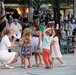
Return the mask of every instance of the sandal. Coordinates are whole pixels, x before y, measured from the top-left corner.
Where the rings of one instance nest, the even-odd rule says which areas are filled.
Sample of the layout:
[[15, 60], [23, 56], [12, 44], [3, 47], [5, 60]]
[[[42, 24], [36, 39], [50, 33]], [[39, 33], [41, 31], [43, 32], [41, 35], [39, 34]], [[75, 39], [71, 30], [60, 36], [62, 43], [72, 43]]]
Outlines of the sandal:
[[39, 63], [37, 67], [42, 67], [43, 65], [41, 62], [40, 65]]
[[33, 65], [33, 67], [38, 67], [38, 64], [34, 64], [36, 65]]
[[15, 67], [8, 66], [10, 65], [5, 65], [5, 68], [8, 69], [13, 69]]
[[31, 65], [29, 66], [28, 67], [28, 68], [32, 68], [32, 65]]
[[44, 67], [47, 69], [51, 69], [51, 67]]
[[0, 65], [2, 68], [6, 68], [4, 64], [2, 63], [0, 63]]

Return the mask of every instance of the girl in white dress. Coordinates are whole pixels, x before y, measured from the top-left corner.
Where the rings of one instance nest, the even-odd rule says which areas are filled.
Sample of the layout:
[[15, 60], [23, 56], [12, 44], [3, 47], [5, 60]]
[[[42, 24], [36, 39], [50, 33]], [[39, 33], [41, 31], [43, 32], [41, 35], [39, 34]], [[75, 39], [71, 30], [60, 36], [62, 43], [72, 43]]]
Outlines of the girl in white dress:
[[[41, 47], [42, 35], [41, 31], [39, 30], [39, 26], [36, 22], [34, 25], [33, 23], [33, 29], [34, 29], [33, 33], [32, 44], [33, 51], [35, 55], [35, 62], [36, 62], [34, 66], [35, 67], [42, 66], [42, 57], [41, 53], [42, 53]], [[39, 64], [38, 61], [38, 57], [39, 59]]]
[[59, 37], [59, 31], [57, 30], [55, 30], [55, 34], [51, 43], [52, 54], [52, 58], [54, 61], [54, 58], [57, 58], [61, 64], [61, 65], [58, 66], [65, 66], [65, 65], [61, 58], [62, 58], [62, 55], [60, 49], [58, 35]]
[[0, 61], [4, 64], [6, 65], [3, 66], [1, 63], [1, 67], [2, 65], [3, 67], [11, 69], [11, 68], [15, 68], [11, 66], [11, 64], [17, 62], [18, 53], [16, 52], [9, 52], [8, 49], [12, 49], [16, 40], [16, 38], [13, 39], [12, 44], [9, 39], [12, 38], [12, 37], [14, 33], [11, 29], [6, 29], [5, 32], [5, 36], [2, 38], [0, 48]]

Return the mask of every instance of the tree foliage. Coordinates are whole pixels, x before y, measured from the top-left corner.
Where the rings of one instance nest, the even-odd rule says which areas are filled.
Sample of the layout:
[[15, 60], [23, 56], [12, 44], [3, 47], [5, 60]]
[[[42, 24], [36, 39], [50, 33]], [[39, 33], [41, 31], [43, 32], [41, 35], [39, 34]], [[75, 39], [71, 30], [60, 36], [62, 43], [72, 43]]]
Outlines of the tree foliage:
[[40, 7], [40, 5], [45, 4], [51, 3], [52, 5], [54, 2], [54, 0], [17, 0], [21, 6], [30, 7], [28, 6], [36, 7]]
[[[50, 4], [54, 5], [56, 0], [17, 0], [21, 6], [30, 7], [28, 6], [37, 7], [39, 8], [42, 4]], [[61, 4], [62, 3], [66, 3], [70, 1], [71, 0], [59, 0]]]

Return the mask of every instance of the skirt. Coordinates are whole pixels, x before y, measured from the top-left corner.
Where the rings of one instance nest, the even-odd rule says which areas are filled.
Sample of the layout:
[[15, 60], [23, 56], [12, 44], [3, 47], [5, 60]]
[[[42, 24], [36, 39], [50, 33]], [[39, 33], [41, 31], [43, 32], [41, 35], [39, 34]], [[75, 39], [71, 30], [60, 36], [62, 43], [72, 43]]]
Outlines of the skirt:
[[4, 63], [5, 64], [12, 62], [16, 54], [16, 52], [9, 52], [5, 50], [1, 50], [0, 53], [0, 61]]
[[[38, 47], [39, 37], [33, 37], [32, 40], [32, 52], [41, 53], [42, 53], [42, 50], [40, 46], [40, 49], [38, 49]], [[41, 46], [41, 44], [39, 45]]]

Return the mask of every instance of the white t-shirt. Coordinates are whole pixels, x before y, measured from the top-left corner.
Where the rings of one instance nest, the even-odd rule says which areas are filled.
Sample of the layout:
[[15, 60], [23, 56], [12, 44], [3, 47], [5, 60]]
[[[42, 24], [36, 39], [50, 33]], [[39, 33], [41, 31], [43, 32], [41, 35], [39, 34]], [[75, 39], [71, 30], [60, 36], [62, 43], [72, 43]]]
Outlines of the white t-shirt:
[[10, 26], [10, 29], [12, 29], [16, 35], [17, 34], [21, 31], [19, 30], [22, 30], [22, 27], [18, 22], [16, 26], [13, 22]]
[[2, 39], [0, 47], [0, 50], [7, 50], [8, 52], [8, 47], [12, 46], [11, 45], [11, 43], [7, 35], [5, 35]]

